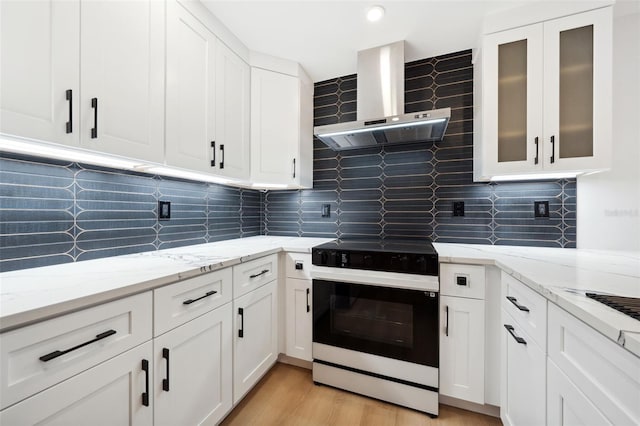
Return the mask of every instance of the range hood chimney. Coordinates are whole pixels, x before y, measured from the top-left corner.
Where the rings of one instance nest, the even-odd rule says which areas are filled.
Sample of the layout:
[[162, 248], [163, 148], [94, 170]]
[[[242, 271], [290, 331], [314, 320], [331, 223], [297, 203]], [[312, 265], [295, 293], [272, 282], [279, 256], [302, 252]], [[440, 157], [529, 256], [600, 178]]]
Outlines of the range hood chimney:
[[443, 139], [450, 117], [450, 108], [404, 114], [404, 40], [387, 45], [373, 48], [358, 52], [357, 79], [357, 121], [314, 127], [314, 135], [335, 151], [383, 145], [415, 142], [438, 141]]

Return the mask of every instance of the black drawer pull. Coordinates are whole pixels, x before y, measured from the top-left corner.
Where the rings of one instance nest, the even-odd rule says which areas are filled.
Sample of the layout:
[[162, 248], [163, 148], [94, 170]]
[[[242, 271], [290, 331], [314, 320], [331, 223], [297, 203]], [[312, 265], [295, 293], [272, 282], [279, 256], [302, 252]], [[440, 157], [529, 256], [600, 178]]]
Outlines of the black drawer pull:
[[536, 166], [539, 162], [539, 137], [535, 137], [536, 154], [534, 160], [534, 164], [536, 164]]
[[215, 147], [215, 141], [211, 141], [212, 155], [212, 159], [210, 163], [211, 167], [215, 167], [215, 160], [216, 156]]
[[169, 384], [170, 372], [169, 361], [170, 363], [170, 353], [168, 348], [163, 348], [162, 352], [162, 356], [166, 361], [166, 377], [162, 382], [162, 387], [163, 391], [167, 391], [168, 392], [170, 388]]
[[521, 305], [518, 303], [516, 298], [511, 296], [507, 296], [506, 298], [521, 311], [529, 312], [529, 308], [523, 305]]
[[310, 304], [309, 302], [310, 290], [308, 287], [306, 290], [306, 311], [307, 313], [310, 312]]
[[513, 326], [506, 324], [504, 324], [504, 326], [511, 335], [516, 341], [517, 343], [526, 345], [528, 343], [523, 338], [516, 335]]
[[117, 333], [115, 330], [109, 330], [107, 331], [96, 335], [96, 338], [78, 345], [66, 350], [61, 351], [59, 350], [54, 351], [48, 354], [44, 355], [39, 358], [41, 361], [46, 362], [63, 355], [98, 341], [106, 338]]
[[243, 338], [244, 332], [244, 315], [243, 308], [238, 308], [238, 314], [240, 315], [241, 319], [241, 325], [239, 331], [238, 329], [238, 334], [239, 338]]
[[66, 99], [68, 102], [69, 109], [68, 113], [69, 115], [69, 119], [67, 123], [66, 121], [66, 132], [67, 134], [72, 133], [73, 129], [73, 115], [72, 94], [72, 90], [70, 90], [72, 89], [66, 90]]
[[218, 292], [216, 291], [209, 291], [204, 295], [198, 298], [194, 299], [190, 299], [183, 301], [184, 306], [185, 305], [188, 305], [193, 303], [197, 301], [205, 298], [215, 294]]
[[97, 138], [98, 124], [98, 99], [96, 98], [92, 98], [91, 101], [91, 105], [94, 110], [94, 126], [91, 130], [91, 137], [92, 139]]
[[142, 369], [145, 373], [145, 392], [142, 393], [142, 405], [148, 407], [149, 405], [149, 361], [143, 358], [142, 363]]
[[550, 139], [552, 150], [550, 159], [550, 163], [552, 163], [552, 165], [555, 161], [555, 136], [551, 136]]
[[293, 176], [292, 176], [295, 180], [296, 174], [296, 160], [294, 157], [293, 162]]
[[260, 276], [269, 272], [268, 268], [261, 271], [261, 272], [256, 274], [250, 275], [250, 279], [252, 279]]

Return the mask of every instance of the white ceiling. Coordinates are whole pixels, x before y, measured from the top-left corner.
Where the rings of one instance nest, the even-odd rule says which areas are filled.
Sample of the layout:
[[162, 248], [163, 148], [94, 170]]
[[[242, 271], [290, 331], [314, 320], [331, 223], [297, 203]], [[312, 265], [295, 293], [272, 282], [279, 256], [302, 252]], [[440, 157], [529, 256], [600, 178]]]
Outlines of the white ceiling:
[[[481, 29], [482, 19], [485, 14], [522, 4], [525, 1], [439, 0], [405, 1], [396, 0], [346, 1], [243, 1], [202, 0], [206, 7], [222, 22], [251, 50], [299, 62], [315, 82], [356, 73], [356, 53], [360, 50], [405, 39], [405, 58], [406, 62], [475, 47]], [[365, 17], [366, 10], [373, 4], [382, 5], [386, 11], [385, 17], [377, 23], [369, 23]]]

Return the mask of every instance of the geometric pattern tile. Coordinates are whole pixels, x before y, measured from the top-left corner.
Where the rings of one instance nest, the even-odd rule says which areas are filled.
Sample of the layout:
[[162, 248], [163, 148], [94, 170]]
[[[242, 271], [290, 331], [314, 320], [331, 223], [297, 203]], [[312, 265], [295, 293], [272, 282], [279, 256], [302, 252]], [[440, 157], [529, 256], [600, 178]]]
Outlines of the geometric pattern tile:
[[[0, 153], [0, 271], [6, 271], [127, 254], [257, 235], [261, 234], [261, 193], [255, 190], [242, 189], [213, 184], [169, 178], [146, 174], [28, 156]], [[171, 220], [157, 221], [157, 205], [159, 200], [171, 201]]]
[[[448, 107], [453, 111], [445, 138], [439, 142], [370, 148], [336, 153], [316, 139], [314, 143], [314, 173], [313, 190], [271, 191], [264, 194], [263, 235], [276, 235], [366, 238], [404, 238], [444, 242], [561, 247], [576, 247], [576, 179], [499, 183], [473, 183], [473, 70], [471, 50], [467, 50], [405, 64], [405, 112], [411, 112]], [[356, 120], [357, 80], [355, 74], [314, 84], [314, 126]], [[534, 218], [533, 201], [549, 201], [550, 218]], [[452, 211], [453, 201], [465, 201], [465, 217], [454, 217]], [[322, 218], [320, 213], [323, 204], [331, 205], [331, 217]]]

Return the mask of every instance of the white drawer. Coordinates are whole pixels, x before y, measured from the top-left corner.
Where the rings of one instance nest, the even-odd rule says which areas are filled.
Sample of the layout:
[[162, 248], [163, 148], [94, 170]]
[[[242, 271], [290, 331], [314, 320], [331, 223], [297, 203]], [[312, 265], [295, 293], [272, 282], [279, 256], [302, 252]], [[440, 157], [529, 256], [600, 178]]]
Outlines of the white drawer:
[[267, 256], [233, 266], [233, 297], [237, 298], [273, 280], [277, 279], [278, 255], [275, 254]]
[[460, 264], [440, 263], [440, 291], [442, 295], [481, 299], [485, 299], [485, 267], [480, 265], [470, 265]]
[[305, 279], [311, 279], [310, 273], [311, 263], [311, 254], [305, 253], [286, 253], [286, 276], [290, 278]]
[[227, 268], [182, 281], [154, 290], [154, 336], [158, 336], [207, 312], [232, 300], [232, 268]]
[[[136, 346], [151, 339], [152, 296], [150, 291], [141, 294], [114, 301], [0, 334], [0, 408], [4, 408]], [[53, 355], [56, 350], [64, 353], [58, 356]], [[51, 358], [47, 361], [43, 360], [47, 354]]]
[[511, 315], [516, 322], [529, 334], [546, 353], [547, 315], [547, 301], [544, 297], [528, 287], [524, 284], [511, 276], [503, 272], [501, 276], [502, 284], [502, 308]]
[[589, 400], [598, 408], [611, 424], [630, 425], [640, 425], [640, 359], [554, 304], [549, 302], [548, 334], [549, 342], [549, 357]]

